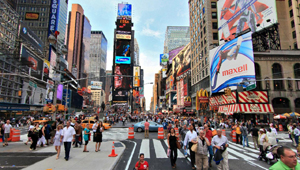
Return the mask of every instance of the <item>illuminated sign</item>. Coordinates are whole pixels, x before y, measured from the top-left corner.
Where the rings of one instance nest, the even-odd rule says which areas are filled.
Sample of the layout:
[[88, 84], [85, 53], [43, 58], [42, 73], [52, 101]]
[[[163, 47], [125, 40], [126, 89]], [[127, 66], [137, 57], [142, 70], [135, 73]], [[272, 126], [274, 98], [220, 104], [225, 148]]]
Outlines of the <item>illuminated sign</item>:
[[26, 12], [25, 16], [25, 20], [39, 20], [39, 13], [35, 13], [29, 12], [31, 13], [27, 12]]
[[131, 21], [124, 18], [122, 19], [117, 19], [116, 26], [117, 24], [117, 30], [126, 31], [131, 31], [132, 24]]
[[49, 26], [49, 30], [48, 34], [50, 35], [51, 31], [52, 32], [54, 33], [57, 29], [58, 25], [59, 13], [59, 8], [60, 0], [51, 0], [51, 4], [50, 15]]
[[131, 35], [121, 34], [116, 34], [116, 39], [126, 39], [131, 40]]
[[120, 56], [116, 56], [115, 59], [115, 63], [118, 64], [131, 64], [131, 58], [130, 57]]

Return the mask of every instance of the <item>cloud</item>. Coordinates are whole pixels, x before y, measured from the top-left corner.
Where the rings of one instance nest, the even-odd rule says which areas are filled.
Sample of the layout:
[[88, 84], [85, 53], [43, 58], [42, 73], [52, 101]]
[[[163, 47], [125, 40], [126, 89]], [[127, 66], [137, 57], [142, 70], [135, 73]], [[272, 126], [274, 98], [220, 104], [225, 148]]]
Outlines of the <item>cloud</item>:
[[141, 32], [142, 35], [153, 37], [161, 38], [162, 33], [161, 32], [150, 29], [150, 25], [153, 25], [154, 21], [154, 19], [149, 19], [145, 22], [147, 23], [146, 26], [144, 26]]

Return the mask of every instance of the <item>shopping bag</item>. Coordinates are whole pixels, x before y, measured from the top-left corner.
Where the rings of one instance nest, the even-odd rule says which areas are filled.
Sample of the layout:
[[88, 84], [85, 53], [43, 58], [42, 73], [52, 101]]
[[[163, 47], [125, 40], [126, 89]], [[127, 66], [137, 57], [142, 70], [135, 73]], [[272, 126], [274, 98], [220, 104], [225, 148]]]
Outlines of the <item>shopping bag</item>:
[[167, 151], [167, 155], [169, 158], [171, 150], [169, 148]]

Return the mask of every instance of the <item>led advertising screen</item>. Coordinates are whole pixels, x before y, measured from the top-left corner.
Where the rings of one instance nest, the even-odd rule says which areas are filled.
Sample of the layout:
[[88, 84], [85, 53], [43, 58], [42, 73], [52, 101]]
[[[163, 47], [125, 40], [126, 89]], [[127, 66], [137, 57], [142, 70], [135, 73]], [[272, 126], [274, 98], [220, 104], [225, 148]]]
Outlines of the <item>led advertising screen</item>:
[[255, 80], [255, 74], [254, 59], [251, 33], [247, 33], [235, 39], [217, 47], [211, 50], [210, 51], [210, 72], [211, 92], [214, 93], [219, 92], [230, 85], [232, 90], [235, 90], [238, 83], [244, 82], [243, 85], [245, 87], [254, 82]]
[[166, 66], [168, 64], [169, 60], [169, 54], [160, 54], [160, 65], [162, 66]]
[[115, 68], [115, 74], [116, 76], [114, 78], [114, 85], [115, 89], [130, 89], [131, 87], [131, 77], [128, 76], [132, 74], [132, 71], [130, 65], [116, 65]]
[[46, 89], [42, 88], [39, 87], [35, 84], [31, 82], [30, 83], [24, 82], [23, 85], [22, 92], [22, 96], [21, 103], [24, 104], [28, 104], [41, 105], [45, 104]]
[[131, 64], [131, 57], [120, 56], [116, 56], [115, 59], [115, 64]]
[[91, 89], [94, 90], [94, 89], [99, 90], [100, 89], [101, 91], [102, 87], [102, 84], [104, 84], [100, 81], [91, 81]]
[[123, 102], [127, 102], [128, 100], [128, 91], [126, 90], [115, 90], [113, 94], [114, 94], [114, 101]]
[[121, 19], [117, 19], [116, 23], [117, 29], [116, 27], [116, 31], [121, 31], [130, 32], [130, 36], [131, 35], [131, 31], [132, 25], [131, 20], [125, 19], [127, 18], [123, 18]]
[[129, 57], [130, 55], [130, 41], [122, 40], [117, 40], [116, 49], [116, 56], [124, 56]]
[[184, 52], [182, 52], [178, 55], [173, 60], [172, 66], [173, 74], [174, 77], [178, 77], [182, 75], [191, 69], [190, 64], [191, 61], [190, 56], [190, 51], [188, 47]]
[[[249, 28], [250, 28], [252, 32], [256, 32], [277, 22], [276, 1], [274, 0], [219, 0], [217, 5], [218, 7], [218, 21], [219, 39], [228, 40], [233, 40], [240, 32], [244, 31]], [[267, 23], [268, 18], [271, 20]], [[258, 27], [257, 24], [261, 24]]]
[[63, 85], [61, 84], [59, 84], [57, 88], [57, 98], [58, 100], [62, 100], [63, 90]]
[[31, 68], [31, 75], [39, 79], [43, 78], [42, 77], [43, 67], [43, 60], [41, 59], [30, 50], [28, 49], [24, 46], [22, 46], [22, 56], [21, 61], [29, 68]]
[[172, 63], [172, 59], [183, 49], [184, 49], [185, 46], [180, 46], [182, 47], [179, 47], [175, 49], [169, 51], [169, 63], [171, 64]]
[[130, 19], [131, 19], [132, 13], [132, 5], [130, 4], [118, 4], [118, 18], [125, 18], [123, 17]]
[[138, 66], [134, 66], [134, 71], [133, 75], [134, 73], [134, 78], [133, 87], [140, 87], [140, 67]]

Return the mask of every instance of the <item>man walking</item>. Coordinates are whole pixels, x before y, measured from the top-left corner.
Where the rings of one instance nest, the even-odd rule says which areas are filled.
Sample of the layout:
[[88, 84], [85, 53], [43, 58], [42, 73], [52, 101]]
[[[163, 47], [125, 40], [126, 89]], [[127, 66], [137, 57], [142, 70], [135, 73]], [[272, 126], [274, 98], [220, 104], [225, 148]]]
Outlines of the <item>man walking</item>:
[[71, 147], [71, 142], [74, 142], [75, 140], [75, 135], [76, 133], [74, 128], [70, 126], [70, 121], [67, 121], [67, 125], [64, 129], [63, 127], [63, 135], [62, 135], [60, 140], [62, 143], [62, 141], [64, 142], [65, 154], [65, 160], [68, 161], [69, 159], [69, 155]]
[[[241, 144], [242, 141], [240, 139], [241, 138], [241, 130], [240, 130], [240, 124], [238, 122], [235, 129], [236, 130], [236, 144]], [[240, 140], [240, 141], [239, 140]]]
[[150, 125], [148, 121], [148, 119], [146, 119], [146, 121], [144, 125], [145, 127], [145, 138], [149, 138], [149, 125]]
[[221, 151], [222, 152], [222, 156], [223, 158], [217, 166], [218, 170], [229, 170], [228, 159], [228, 153], [227, 149], [228, 145], [228, 141], [227, 137], [222, 135], [222, 133], [221, 129], [218, 129], [217, 131], [217, 135], [212, 138], [211, 146], [212, 144], [213, 148], [215, 148]]
[[[204, 126], [204, 130], [205, 136], [209, 141], [211, 144], [212, 139], [213, 135], [212, 137], [212, 131], [210, 130], [209, 129], [208, 125], [205, 124]], [[208, 145], [209, 156], [210, 154], [209, 161], [209, 166], [212, 167], [211, 160], [212, 162], [213, 154], [213, 149], [211, 145], [209, 147]]]
[[247, 147], [249, 147], [248, 137], [248, 133], [247, 128], [245, 124], [246, 123], [243, 123], [241, 129], [242, 140], [243, 148], [245, 147], [247, 141]]
[[165, 119], [162, 125], [163, 125], [164, 134], [164, 138], [167, 138], [168, 132], [168, 128], [167, 130], [168, 126], [168, 124]]
[[295, 152], [289, 148], [284, 146], [279, 148], [278, 147], [277, 153], [280, 157], [280, 160], [268, 169], [271, 170], [300, 170], [300, 166], [297, 160], [297, 156]]
[[253, 124], [253, 128], [248, 132], [252, 134], [252, 137], [254, 144], [255, 149], [259, 148], [258, 145], [258, 133], [259, 129], [256, 128], [255, 124]]
[[75, 124], [74, 128], [76, 133], [75, 140], [75, 144], [74, 148], [77, 148], [79, 143], [79, 145], [80, 149], [82, 144], [81, 140], [78, 139], [81, 137], [82, 133], [82, 129], [81, 125], [77, 122], [75, 122]]
[[8, 146], [8, 139], [10, 136], [10, 131], [12, 127], [11, 123], [10, 125], [10, 120], [7, 120], [5, 125], [4, 126], [4, 133], [5, 141], [5, 145]]

